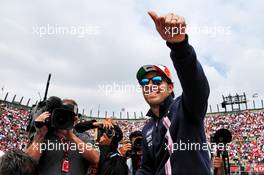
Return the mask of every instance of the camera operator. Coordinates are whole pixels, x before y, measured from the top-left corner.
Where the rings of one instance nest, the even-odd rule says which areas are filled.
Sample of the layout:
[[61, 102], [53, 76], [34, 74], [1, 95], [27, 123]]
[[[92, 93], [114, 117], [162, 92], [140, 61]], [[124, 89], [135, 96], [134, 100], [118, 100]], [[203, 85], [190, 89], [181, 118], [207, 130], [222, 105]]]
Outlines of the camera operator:
[[[66, 106], [74, 112], [73, 116], [72, 127], [69, 129], [64, 129], [54, 128], [47, 124], [48, 119], [53, 120], [59, 120], [55, 122], [62, 123], [64, 119], [71, 120], [65, 117], [69, 114], [67, 113], [63, 113], [58, 117], [56, 119], [52, 119], [56, 109], [53, 109], [53, 112], [45, 112], [38, 116], [35, 120], [35, 125], [40, 123], [44, 123], [43, 125], [38, 127], [33, 140], [25, 152], [29, 155], [34, 159], [38, 161], [38, 165], [40, 173], [40, 175], [63, 174], [72, 174], [85, 175], [89, 166], [89, 163], [99, 163], [99, 150], [94, 147], [89, 137], [85, 134], [78, 133], [72, 128], [77, 124], [78, 118], [78, 108], [77, 104], [74, 100], [68, 99], [64, 99], [61, 103]], [[63, 145], [63, 148], [60, 146]], [[45, 149], [42, 147], [45, 146]]]
[[91, 175], [127, 175], [128, 173], [128, 168], [126, 164], [126, 158], [123, 157], [119, 154], [118, 149], [119, 142], [123, 139], [123, 134], [121, 130], [117, 125], [113, 125], [113, 128], [111, 129], [98, 128], [99, 147], [100, 149], [100, 160], [99, 164], [95, 165], [93, 165], [93, 170], [91, 170]]
[[141, 164], [142, 154], [143, 156], [142, 144], [143, 136], [141, 131], [134, 131], [129, 135], [130, 143], [126, 143], [121, 147], [119, 149], [120, 154], [124, 157], [127, 157], [127, 163], [129, 170], [129, 171], [128, 175], [135, 175], [136, 171], [140, 168]]
[[[213, 134], [211, 135], [210, 142], [215, 144], [217, 145], [215, 148], [216, 151], [214, 155], [212, 153], [212, 165], [214, 173], [214, 175], [219, 175], [230, 174], [230, 170], [229, 157], [227, 149], [227, 144], [231, 142], [232, 140], [232, 133], [228, 130], [223, 128], [218, 130]], [[224, 146], [224, 147], [220, 149], [221, 148], [217, 146], [220, 144]]]

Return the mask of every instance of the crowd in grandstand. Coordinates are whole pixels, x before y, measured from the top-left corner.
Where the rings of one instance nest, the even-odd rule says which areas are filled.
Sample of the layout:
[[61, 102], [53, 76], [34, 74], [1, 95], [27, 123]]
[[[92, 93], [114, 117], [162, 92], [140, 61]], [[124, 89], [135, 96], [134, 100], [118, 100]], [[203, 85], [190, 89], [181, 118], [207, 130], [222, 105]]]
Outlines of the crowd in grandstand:
[[26, 128], [28, 124], [29, 118], [29, 110], [28, 110], [21, 108], [12, 107], [6, 104], [0, 104], [0, 150], [4, 152], [5, 152], [11, 149], [18, 149], [23, 150], [26, 146], [28, 142], [28, 140], [26, 132]]
[[[236, 163], [247, 164], [247, 163], [256, 164], [264, 164], [264, 112], [262, 109], [261, 111], [237, 113], [237, 114], [222, 114], [207, 115], [205, 121], [205, 125], [206, 135], [209, 143], [212, 134], [220, 128], [224, 128], [230, 130], [232, 134], [233, 139], [230, 145], [230, 160]], [[29, 110], [13, 107], [6, 104], [0, 104], [0, 150], [4, 152], [11, 149], [18, 149], [23, 150], [28, 143], [28, 138], [26, 133], [26, 129], [29, 119]], [[120, 120], [115, 122], [120, 126], [124, 134], [124, 140], [128, 140], [128, 137], [131, 132], [142, 129], [146, 121], [147, 120], [136, 121]]]
[[252, 112], [245, 111], [242, 113], [236, 114], [214, 115], [207, 116], [205, 121], [206, 131], [208, 141], [210, 141], [210, 136], [216, 131], [221, 128], [227, 129], [231, 132], [233, 137], [232, 141], [229, 145], [230, 152], [230, 156], [231, 160], [235, 160], [243, 164], [248, 163], [252, 164], [257, 163], [264, 163], [264, 110], [260, 111]]
[[129, 138], [130, 133], [131, 133], [138, 130], [142, 130], [146, 122], [147, 121], [130, 121], [124, 120], [120, 120], [116, 122], [120, 127], [124, 133], [124, 139], [126, 140], [130, 139]]

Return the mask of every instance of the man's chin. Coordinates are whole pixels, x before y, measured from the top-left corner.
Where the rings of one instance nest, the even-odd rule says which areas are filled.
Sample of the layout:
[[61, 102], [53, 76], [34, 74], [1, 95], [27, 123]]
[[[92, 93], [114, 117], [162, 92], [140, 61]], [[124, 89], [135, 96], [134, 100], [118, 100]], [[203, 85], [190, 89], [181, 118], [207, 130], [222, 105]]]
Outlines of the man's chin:
[[147, 101], [150, 106], [152, 106], [159, 105], [161, 102], [160, 98], [156, 97], [154, 98], [148, 98]]

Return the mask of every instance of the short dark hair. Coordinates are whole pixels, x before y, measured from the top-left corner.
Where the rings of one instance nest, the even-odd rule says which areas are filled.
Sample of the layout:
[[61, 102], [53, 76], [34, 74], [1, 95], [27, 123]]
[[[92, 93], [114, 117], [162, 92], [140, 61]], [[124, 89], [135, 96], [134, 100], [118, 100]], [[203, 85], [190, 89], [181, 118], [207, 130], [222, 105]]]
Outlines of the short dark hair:
[[72, 105], [73, 110], [72, 108], [72, 110], [75, 112], [76, 116], [78, 116], [79, 119], [80, 117], [78, 113], [78, 105], [76, 101], [72, 99], [63, 99], [62, 102], [64, 105]]
[[11, 150], [3, 155], [0, 159], [0, 174], [3, 175], [38, 175], [38, 171], [37, 162], [30, 157], [30, 156], [19, 150]]
[[129, 136], [130, 141], [133, 139], [131, 138], [139, 137], [143, 137], [142, 132], [140, 131], [136, 131], [132, 132]]
[[71, 99], [63, 99], [62, 102], [68, 104], [75, 105], [73, 106], [78, 106], [77, 102], [75, 100]]

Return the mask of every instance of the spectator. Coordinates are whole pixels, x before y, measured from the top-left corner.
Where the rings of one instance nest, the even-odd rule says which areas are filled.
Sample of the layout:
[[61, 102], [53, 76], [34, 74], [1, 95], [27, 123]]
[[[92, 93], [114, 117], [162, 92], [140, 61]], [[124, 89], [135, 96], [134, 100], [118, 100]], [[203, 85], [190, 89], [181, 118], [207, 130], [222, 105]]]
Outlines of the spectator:
[[12, 151], [9, 151], [4, 155], [0, 158], [0, 175], [38, 175], [38, 171], [37, 164], [31, 157], [27, 155], [23, 152], [21, 151], [16, 150]]
[[[216, 131], [221, 128], [225, 128], [231, 131], [233, 137], [232, 141], [229, 145], [230, 149], [229, 151], [230, 155], [230, 162], [233, 163], [239, 162], [243, 165], [247, 165], [253, 162], [256, 164], [264, 164], [264, 110], [260, 110], [258, 111], [241, 111], [240, 113], [232, 114], [219, 114], [207, 115], [205, 119], [205, 126], [207, 141], [210, 142], [210, 136]], [[15, 149], [20, 149], [24, 150], [28, 144], [28, 138], [26, 132], [26, 128], [28, 124], [29, 116], [29, 110], [27, 109], [12, 106], [2, 103], [0, 106], [0, 151], [5, 152]], [[142, 130], [143, 126], [149, 120], [115, 120], [115, 124], [119, 126], [123, 132], [123, 140], [129, 140], [129, 135], [133, 132], [137, 130]], [[92, 138], [96, 137], [96, 133], [94, 130], [90, 130], [89, 133]]]

